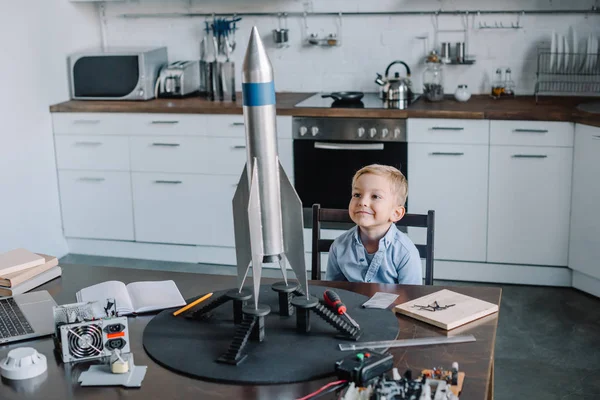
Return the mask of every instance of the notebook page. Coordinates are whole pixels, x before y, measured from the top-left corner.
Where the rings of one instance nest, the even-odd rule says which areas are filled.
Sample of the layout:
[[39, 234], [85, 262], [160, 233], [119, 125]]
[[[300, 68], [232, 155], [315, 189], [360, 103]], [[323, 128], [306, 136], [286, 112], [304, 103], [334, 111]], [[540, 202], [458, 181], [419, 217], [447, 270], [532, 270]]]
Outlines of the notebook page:
[[180, 292], [173, 280], [165, 281], [149, 281], [129, 283], [126, 288], [129, 292], [135, 312], [140, 313], [174, 307], [183, 306], [186, 304]]
[[108, 281], [82, 289], [77, 293], [77, 300], [82, 302], [93, 301], [99, 301], [103, 304], [105, 304], [107, 298], [114, 298], [117, 306], [117, 313], [120, 315], [125, 315], [133, 313], [134, 309], [125, 284], [119, 281]]

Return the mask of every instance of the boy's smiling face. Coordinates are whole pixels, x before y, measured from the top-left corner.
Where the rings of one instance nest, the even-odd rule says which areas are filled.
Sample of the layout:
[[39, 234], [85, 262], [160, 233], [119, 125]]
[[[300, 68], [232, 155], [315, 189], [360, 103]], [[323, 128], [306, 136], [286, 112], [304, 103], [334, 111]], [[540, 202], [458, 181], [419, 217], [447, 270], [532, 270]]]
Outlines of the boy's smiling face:
[[377, 231], [379, 228], [387, 230], [390, 224], [401, 219], [404, 214], [404, 208], [398, 204], [398, 195], [392, 191], [392, 186], [390, 182], [386, 177], [371, 173], [367, 173], [358, 177], [352, 191], [352, 197], [349, 206], [349, 214], [354, 223], [363, 229]]

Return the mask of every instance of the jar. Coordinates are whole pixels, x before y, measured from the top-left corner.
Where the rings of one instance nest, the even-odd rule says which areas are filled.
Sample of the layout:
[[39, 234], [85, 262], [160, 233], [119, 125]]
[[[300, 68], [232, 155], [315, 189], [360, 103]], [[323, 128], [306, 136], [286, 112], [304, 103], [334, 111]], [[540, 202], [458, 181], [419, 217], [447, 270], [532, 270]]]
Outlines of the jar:
[[444, 97], [444, 80], [442, 64], [437, 60], [435, 61], [430, 61], [426, 62], [426, 68], [423, 75], [423, 94], [426, 100], [433, 102], [442, 101]]
[[461, 84], [460, 86], [459, 84], [454, 94], [455, 99], [460, 102], [465, 102], [469, 100], [471, 96], [471, 94], [468, 89], [468, 85]]

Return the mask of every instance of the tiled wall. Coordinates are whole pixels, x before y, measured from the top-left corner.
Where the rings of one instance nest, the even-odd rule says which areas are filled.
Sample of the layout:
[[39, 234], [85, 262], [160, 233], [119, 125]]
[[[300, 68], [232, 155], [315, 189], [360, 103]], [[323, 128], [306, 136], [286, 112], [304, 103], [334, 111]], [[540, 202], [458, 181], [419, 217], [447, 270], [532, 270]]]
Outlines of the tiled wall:
[[[271, 38], [271, 30], [278, 27], [277, 17], [243, 17], [236, 37], [237, 47], [232, 55], [239, 72], [250, 30], [254, 24], [259, 28], [275, 70], [276, 90], [283, 91], [378, 90], [374, 80], [377, 72], [382, 73], [392, 60], [403, 60], [412, 67], [414, 88], [420, 89], [426, 51], [426, 41], [416, 37], [428, 36], [427, 44], [432, 47], [435, 41], [434, 17], [426, 15], [405, 16], [342, 16], [341, 31], [342, 46], [331, 48], [310, 47], [303, 45], [302, 39], [305, 23], [301, 17], [290, 17], [287, 22], [290, 33], [289, 48], [276, 49]], [[157, 2], [147, 1], [122, 3], [106, 3], [106, 38], [109, 46], [136, 45], [167, 45], [170, 60], [198, 59], [204, 18], [125, 18], [126, 13], [232, 12], [332, 11], [336, 12], [406, 10], [522, 9], [525, 5], [531, 9], [564, 9], [569, 8], [588, 9], [597, 4], [598, 0], [579, 0], [575, 2], [556, 0], [519, 1], [467, 0], [442, 1], [438, 0], [381, 0], [368, 2], [363, 0], [319, 0], [309, 1], [287, 0], [219, 0], [187, 1], [174, 0]], [[440, 32], [437, 40], [454, 42], [468, 39], [468, 53], [477, 57], [477, 64], [470, 66], [447, 66], [445, 77], [446, 93], [452, 93], [458, 84], [467, 84], [473, 93], [488, 93], [494, 72], [499, 67], [511, 67], [518, 94], [531, 94], [534, 89], [536, 65], [536, 49], [543, 42], [549, 42], [552, 29], [566, 35], [570, 26], [575, 26], [581, 39], [592, 33], [600, 36], [600, 14], [572, 15], [568, 14], [546, 15], [526, 14], [519, 19], [524, 29], [480, 30], [479, 23], [492, 25], [496, 22], [506, 25], [517, 22], [517, 16], [507, 14], [499, 15], [440, 16], [438, 22], [439, 30], [462, 30], [468, 24], [467, 32]], [[311, 16], [306, 21], [310, 32], [325, 34], [336, 31], [337, 17]]]

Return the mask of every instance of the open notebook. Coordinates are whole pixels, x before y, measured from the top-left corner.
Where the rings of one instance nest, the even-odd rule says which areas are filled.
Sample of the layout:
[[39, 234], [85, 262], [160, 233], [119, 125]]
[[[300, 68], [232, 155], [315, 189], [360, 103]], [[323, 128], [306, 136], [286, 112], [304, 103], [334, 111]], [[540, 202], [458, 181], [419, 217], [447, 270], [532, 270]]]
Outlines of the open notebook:
[[105, 302], [107, 298], [114, 298], [117, 306], [117, 313], [120, 315], [125, 315], [137, 313], [142, 313], [174, 307], [184, 306], [186, 303], [176, 285], [172, 280], [165, 281], [150, 281], [136, 282], [126, 285], [122, 282], [118, 281], [108, 281], [82, 289], [75, 294], [78, 302], [98, 301]]

